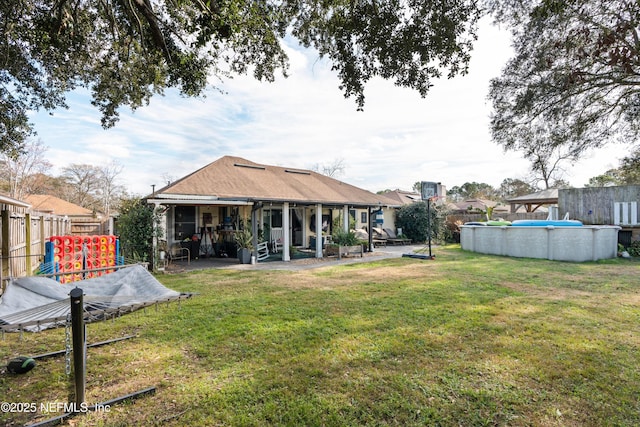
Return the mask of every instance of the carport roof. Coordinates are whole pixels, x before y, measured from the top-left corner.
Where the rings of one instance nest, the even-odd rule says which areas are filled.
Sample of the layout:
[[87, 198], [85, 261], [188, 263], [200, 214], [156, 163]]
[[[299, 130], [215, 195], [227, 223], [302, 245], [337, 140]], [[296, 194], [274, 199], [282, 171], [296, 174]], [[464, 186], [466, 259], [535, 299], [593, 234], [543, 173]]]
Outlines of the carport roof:
[[264, 201], [309, 204], [319, 203], [334, 205], [371, 206], [400, 206], [396, 201], [310, 170], [260, 164], [239, 157], [225, 156], [156, 191], [148, 197], [158, 201], [165, 199], [168, 203], [188, 200], [194, 203], [209, 203], [237, 201], [252, 202]]

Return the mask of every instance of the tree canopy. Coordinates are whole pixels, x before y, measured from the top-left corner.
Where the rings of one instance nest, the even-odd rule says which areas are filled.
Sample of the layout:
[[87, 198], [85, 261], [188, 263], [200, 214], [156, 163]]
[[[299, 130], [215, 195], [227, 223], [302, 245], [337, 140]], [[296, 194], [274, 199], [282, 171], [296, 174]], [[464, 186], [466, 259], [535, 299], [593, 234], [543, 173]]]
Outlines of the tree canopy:
[[498, 190], [501, 199], [507, 199], [521, 196], [533, 193], [537, 191], [536, 187], [530, 183], [516, 178], [507, 178], [502, 181]]
[[485, 183], [480, 183], [473, 181], [475, 182], [466, 182], [460, 186], [454, 186], [447, 191], [447, 197], [454, 201], [461, 201], [475, 198], [492, 200], [500, 197], [496, 189], [489, 184]]
[[120, 185], [118, 177], [122, 170], [122, 166], [114, 162], [97, 166], [86, 164], [71, 164], [63, 168], [59, 176], [47, 175], [52, 165], [46, 159], [46, 152], [48, 148], [39, 140], [28, 139], [25, 143], [24, 148], [18, 155], [10, 156], [6, 153], [0, 153], [0, 191], [4, 191], [11, 197], [18, 199], [34, 194], [51, 195], [94, 211], [103, 213], [109, 216], [118, 205], [121, 199], [127, 197], [125, 187]]
[[620, 164], [618, 168], [608, 170], [603, 174], [593, 177], [589, 180], [588, 187], [595, 187], [619, 185], [640, 185], [640, 148], [637, 148], [627, 156], [620, 160]]
[[494, 110], [491, 121], [493, 139], [507, 149], [526, 151], [533, 137], [536, 145], [544, 145], [551, 148], [563, 146], [566, 153], [576, 157], [589, 148], [599, 147], [614, 141], [634, 142], [638, 139], [640, 107], [640, 47], [639, 38], [640, 2], [633, 0], [547, 0], [527, 1], [487, 0], [496, 19], [510, 25], [513, 30], [515, 55], [505, 66], [500, 77], [491, 81], [490, 94]]
[[305, 47], [311, 47], [330, 61], [340, 80], [340, 88], [346, 97], [354, 97], [358, 108], [364, 107], [364, 85], [375, 76], [393, 80], [397, 85], [414, 89], [424, 96], [432, 85], [432, 80], [443, 75], [450, 77], [466, 72], [478, 19], [482, 12], [476, 0], [410, 0], [351, 1], [277, 0], [224, 0], [216, 2], [209, 0], [17, 0], [0, 4], [0, 24], [3, 36], [0, 42], [0, 151], [14, 153], [33, 131], [28, 112], [41, 109], [50, 111], [65, 106], [65, 95], [75, 88], [88, 88], [92, 95], [92, 103], [102, 112], [102, 125], [107, 128], [116, 124], [120, 107], [138, 108], [147, 104], [152, 96], [174, 87], [186, 96], [200, 96], [210, 82], [237, 74], [251, 73], [258, 79], [272, 81], [279, 69], [286, 76], [289, 61], [280, 40], [288, 36], [294, 37]]

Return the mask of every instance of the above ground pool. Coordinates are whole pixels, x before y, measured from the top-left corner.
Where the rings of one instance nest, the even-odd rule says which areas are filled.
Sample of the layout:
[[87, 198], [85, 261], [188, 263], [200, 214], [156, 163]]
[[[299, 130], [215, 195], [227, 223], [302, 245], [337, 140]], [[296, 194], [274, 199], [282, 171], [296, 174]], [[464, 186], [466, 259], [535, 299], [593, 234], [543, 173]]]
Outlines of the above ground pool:
[[564, 227], [569, 226], [574, 227], [579, 226], [579, 227], [583, 226], [583, 222], [576, 220], [516, 220], [510, 223], [513, 226], [557, 226]]
[[466, 224], [461, 227], [461, 248], [465, 250], [481, 253], [515, 257], [542, 258], [552, 260], [581, 262], [612, 258], [617, 257], [618, 232], [621, 228], [617, 226], [585, 226], [580, 221], [566, 220], [549, 221], [545, 220], [518, 220], [509, 225], [497, 226]]

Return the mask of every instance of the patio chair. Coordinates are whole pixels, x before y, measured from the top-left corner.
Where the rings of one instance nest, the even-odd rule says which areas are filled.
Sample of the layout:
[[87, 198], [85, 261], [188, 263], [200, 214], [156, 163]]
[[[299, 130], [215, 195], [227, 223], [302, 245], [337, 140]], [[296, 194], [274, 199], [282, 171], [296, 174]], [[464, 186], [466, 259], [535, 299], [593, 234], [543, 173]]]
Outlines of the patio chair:
[[171, 263], [173, 261], [182, 260], [186, 259], [188, 264], [190, 264], [191, 255], [190, 252], [191, 252], [189, 248], [184, 247], [183, 248], [179, 242], [172, 245], [168, 254], [168, 263]]
[[388, 228], [383, 229], [387, 234], [389, 237], [386, 242], [393, 244], [391, 245], [403, 245], [411, 243], [411, 239], [400, 238], [396, 235], [394, 231]]
[[261, 261], [269, 257], [269, 253], [268, 242], [264, 242], [258, 243], [257, 248], [256, 246], [257, 252], [257, 261]]
[[278, 253], [283, 243], [283, 230], [280, 228], [275, 228], [271, 230], [271, 244], [272, 252], [274, 253]]
[[387, 234], [382, 228], [378, 227], [372, 227], [372, 243], [375, 247], [384, 246], [386, 247], [389, 236]]

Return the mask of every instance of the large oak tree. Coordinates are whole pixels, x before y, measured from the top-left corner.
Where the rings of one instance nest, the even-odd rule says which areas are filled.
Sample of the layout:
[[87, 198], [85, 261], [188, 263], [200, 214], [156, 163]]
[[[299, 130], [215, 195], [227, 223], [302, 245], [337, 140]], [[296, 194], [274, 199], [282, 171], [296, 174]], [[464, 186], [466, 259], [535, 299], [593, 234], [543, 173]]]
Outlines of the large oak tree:
[[152, 96], [168, 88], [177, 88], [185, 96], [200, 96], [210, 81], [239, 73], [252, 73], [256, 78], [271, 81], [279, 70], [286, 74], [288, 61], [280, 41], [287, 35], [297, 38], [303, 46], [315, 48], [320, 56], [329, 59], [340, 80], [340, 88], [346, 97], [354, 97], [358, 108], [364, 107], [364, 85], [375, 76], [393, 80], [397, 85], [415, 89], [424, 96], [432, 85], [432, 80], [442, 75], [451, 76], [466, 72], [480, 10], [476, 0], [99, 0], [13, 0], [0, 3], [0, 152], [16, 151], [33, 130], [28, 118], [28, 112], [39, 109], [52, 110], [65, 105], [65, 94], [78, 87], [90, 88], [93, 104], [101, 111], [103, 127], [114, 126], [120, 107], [138, 108], [146, 104]]
[[510, 25], [513, 31], [514, 56], [503, 69], [502, 75], [491, 82], [490, 95], [494, 109], [491, 123], [494, 140], [506, 149], [531, 153], [532, 147], [545, 146], [546, 151], [561, 147], [563, 152], [579, 157], [585, 150], [616, 141], [637, 142], [640, 122], [640, 2], [633, 0], [487, 0], [497, 20]]

